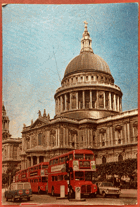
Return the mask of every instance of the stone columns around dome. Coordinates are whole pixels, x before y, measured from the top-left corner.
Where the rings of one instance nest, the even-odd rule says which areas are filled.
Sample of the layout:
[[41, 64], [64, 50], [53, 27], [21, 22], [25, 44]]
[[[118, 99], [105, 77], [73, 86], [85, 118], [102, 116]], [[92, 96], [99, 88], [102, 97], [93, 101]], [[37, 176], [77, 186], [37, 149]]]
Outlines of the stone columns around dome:
[[119, 113], [119, 104], [120, 106], [119, 101], [119, 96], [117, 96], [117, 110]]
[[93, 91], [91, 88], [83, 90], [84, 88], [80, 89], [82, 90], [70, 91], [66, 92], [56, 97], [56, 115], [63, 113], [81, 110], [97, 110], [117, 112], [121, 112], [122, 108], [121, 103], [121, 96], [113, 91], [101, 90], [96, 90], [94, 87]]
[[72, 108], [72, 93], [70, 93], [70, 111]]
[[105, 91], [103, 94], [104, 106], [104, 110], [106, 108], [105, 103], [106, 98], [105, 97]]
[[65, 111], [67, 111], [67, 94], [65, 94], [64, 98], [65, 96]]
[[78, 109], [78, 92], [76, 92], [76, 109]]
[[109, 92], [109, 110], [111, 110], [112, 109], [111, 104], [111, 92]]
[[85, 91], [82, 92], [83, 100], [83, 109], [85, 109]]
[[90, 103], [89, 108], [93, 109], [92, 108], [92, 90], [90, 90]]

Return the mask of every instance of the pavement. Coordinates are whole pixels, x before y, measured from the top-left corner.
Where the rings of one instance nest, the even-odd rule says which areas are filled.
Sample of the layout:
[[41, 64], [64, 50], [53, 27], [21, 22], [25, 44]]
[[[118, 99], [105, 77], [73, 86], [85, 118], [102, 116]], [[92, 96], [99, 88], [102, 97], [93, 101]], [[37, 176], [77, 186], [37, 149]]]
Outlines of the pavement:
[[130, 197], [133, 198], [137, 198], [137, 189], [121, 189], [121, 192], [120, 197], [126, 198]]

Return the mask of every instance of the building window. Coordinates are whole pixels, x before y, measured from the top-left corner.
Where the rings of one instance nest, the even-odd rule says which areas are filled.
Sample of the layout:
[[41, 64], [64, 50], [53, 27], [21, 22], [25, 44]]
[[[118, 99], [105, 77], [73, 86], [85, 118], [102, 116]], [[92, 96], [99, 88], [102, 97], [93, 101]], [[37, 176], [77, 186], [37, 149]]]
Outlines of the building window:
[[106, 157], [104, 155], [102, 158], [102, 164], [106, 164]]
[[17, 146], [14, 146], [13, 151], [13, 159], [17, 159]]
[[88, 81], [88, 76], [86, 76], [86, 80]]
[[93, 76], [91, 76], [91, 80], [93, 80]]
[[103, 146], [105, 146], [105, 142], [103, 140], [102, 145]]
[[118, 161], [123, 161], [123, 156], [120, 154], [118, 157]]
[[41, 133], [39, 134], [38, 135], [38, 145], [42, 145], [42, 133]]
[[118, 144], [121, 144], [121, 139], [119, 139], [118, 142]]

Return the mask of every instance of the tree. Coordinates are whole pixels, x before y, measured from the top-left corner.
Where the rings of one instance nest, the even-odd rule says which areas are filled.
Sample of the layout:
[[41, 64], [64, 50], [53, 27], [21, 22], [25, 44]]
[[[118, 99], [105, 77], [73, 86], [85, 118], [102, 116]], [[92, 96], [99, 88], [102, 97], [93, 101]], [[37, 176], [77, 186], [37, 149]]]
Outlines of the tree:
[[[13, 176], [15, 176], [16, 173], [16, 171], [18, 171], [15, 164], [14, 163], [9, 164], [8, 168], [7, 169], [6, 173], [8, 178], [7, 178], [7, 183], [9, 183], [9, 184], [12, 182], [13, 179]], [[10, 183], [9, 182], [10, 182]]]

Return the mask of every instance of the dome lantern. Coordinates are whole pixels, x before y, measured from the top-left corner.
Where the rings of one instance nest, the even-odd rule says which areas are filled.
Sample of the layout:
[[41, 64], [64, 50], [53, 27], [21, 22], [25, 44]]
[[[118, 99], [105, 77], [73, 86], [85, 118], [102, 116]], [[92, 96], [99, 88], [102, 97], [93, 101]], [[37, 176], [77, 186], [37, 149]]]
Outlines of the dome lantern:
[[85, 26], [83, 27], [85, 27], [82, 39], [81, 40], [81, 49], [80, 53], [85, 52], [92, 52], [93, 54], [92, 45], [92, 41], [90, 37], [90, 35], [87, 29], [87, 24], [88, 24], [85, 20], [84, 22]]

